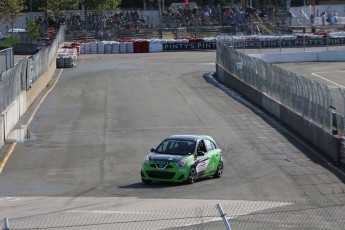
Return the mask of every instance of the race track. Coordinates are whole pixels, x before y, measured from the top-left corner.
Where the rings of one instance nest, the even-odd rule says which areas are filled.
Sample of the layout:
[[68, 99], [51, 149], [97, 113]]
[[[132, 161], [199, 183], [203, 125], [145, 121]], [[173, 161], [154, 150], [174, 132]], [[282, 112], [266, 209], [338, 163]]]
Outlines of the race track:
[[[321, 158], [312, 148], [308, 147], [280, 124], [229, 89], [217, 83], [208, 73], [215, 71], [215, 50], [207, 52], [185, 52], [138, 54], [96, 55], [81, 55], [76, 68], [64, 69], [55, 87], [48, 95], [30, 125], [31, 139], [17, 144], [0, 177], [0, 197], [14, 197], [0, 203], [0, 217], [8, 216], [18, 218], [50, 212], [50, 214], [73, 209], [102, 210], [102, 205], [112, 204], [112, 210], [152, 210], [168, 208], [187, 207], [237, 200], [252, 201], [345, 201], [345, 176]], [[191, 185], [156, 183], [147, 186], [141, 183], [140, 172], [141, 164], [151, 148], [157, 146], [162, 139], [173, 134], [208, 134], [213, 136], [223, 151], [225, 166], [223, 178], [203, 180]], [[27, 211], [18, 213], [18, 209]], [[34, 207], [31, 200], [36, 200]], [[97, 203], [100, 198], [103, 203]]]

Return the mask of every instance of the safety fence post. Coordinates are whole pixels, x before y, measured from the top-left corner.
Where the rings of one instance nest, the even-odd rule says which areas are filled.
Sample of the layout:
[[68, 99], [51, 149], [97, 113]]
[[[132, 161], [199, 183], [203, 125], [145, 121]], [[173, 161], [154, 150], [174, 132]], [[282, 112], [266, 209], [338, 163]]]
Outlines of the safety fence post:
[[226, 214], [223, 209], [220, 203], [219, 202], [216, 206], [216, 207], [218, 210], [221, 216], [223, 221], [226, 228], [226, 230], [231, 230], [230, 223], [228, 222]]
[[4, 226], [3, 230], [9, 230], [9, 222], [8, 218], [4, 218], [3, 220], [4, 224]]

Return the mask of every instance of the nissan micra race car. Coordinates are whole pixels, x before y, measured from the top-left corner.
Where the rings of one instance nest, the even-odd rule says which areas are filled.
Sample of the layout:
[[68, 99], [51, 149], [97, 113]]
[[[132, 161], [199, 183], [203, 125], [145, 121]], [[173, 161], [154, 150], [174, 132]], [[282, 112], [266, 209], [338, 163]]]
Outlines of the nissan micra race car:
[[173, 135], [160, 143], [156, 149], [151, 149], [151, 153], [146, 157], [141, 169], [141, 176], [143, 183], [148, 184], [154, 181], [177, 182], [186, 182], [192, 184], [198, 179], [212, 176], [215, 178], [221, 178], [223, 171], [223, 164], [222, 151], [217, 145], [215, 141], [211, 136], [199, 135]]

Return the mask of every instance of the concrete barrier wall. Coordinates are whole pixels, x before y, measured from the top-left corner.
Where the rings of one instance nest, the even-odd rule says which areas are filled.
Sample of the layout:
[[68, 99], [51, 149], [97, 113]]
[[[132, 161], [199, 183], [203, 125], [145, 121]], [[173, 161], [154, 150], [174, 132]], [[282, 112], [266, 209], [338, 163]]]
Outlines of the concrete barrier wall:
[[2, 114], [0, 117], [0, 146], [3, 146], [4, 144], [5, 137], [4, 132], [4, 126], [3, 119], [4, 121]]
[[320, 61], [318, 62], [326, 61], [330, 62], [341, 61], [345, 61], [345, 50], [342, 50], [338, 51], [321, 51], [299, 52], [289, 52], [273, 53], [257, 54], [253, 54], [249, 56], [255, 57], [269, 63], [284, 63], [291, 62], [292, 59], [295, 62], [315, 62]]
[[236, 90], [250, 101], [263, 109], [268, 113], [273, 115], [288, 126], [325, 153], [329, 157], [334, 161], [339, 162], [340, 158], [340, 147], [339, 143], [341, 138], [342, 137], [334, 136], [329, 132], [316, 125], [301, 115], [296, 113], [278, 102], [269, 97], [265, 94], [259, 91], [254, 88], [247, 85], [242, 81], [228, 72], [220, 65], [216, 64], [217, 80]]
[[47, 86], [49, 82], [54, 74], [56, 70], [56, 62], [53, 61], [46, 72], [41, 76], [38, 79], [26, 93], [26, 100], [27, 108], [31, 106], [31, 105], [36, 99], [39, 95]]
[[18, 96], [17, 99], [12, 102], [6, 109], [3, 113], [4, 117], [4, 134], [6, 138], [10, 133], [19, 119], [20, 117], [19, 111], [20, 104], [19, 106], [20, 100]]
[[0, 128], [2, 128], [3, 134], [0, 141], [0, 147], [2, 147], [5, 140], [22, 140], [26, 137], [27, 129], [26, 125], [22, 125], [16, 128], [16, 125], [21, 117], [25, 114], [28, 109], [37, 98], [43, 91], [47, 86], [49, 82], [52, 78], [56, 70], [56, 63], [53, 61], [46, 72], [36, 81], [34, 83], [31, 88], [27, 91], [23, 91], [13, 102], [5, 111], [3, 114], [2, 121], [0, 125]]

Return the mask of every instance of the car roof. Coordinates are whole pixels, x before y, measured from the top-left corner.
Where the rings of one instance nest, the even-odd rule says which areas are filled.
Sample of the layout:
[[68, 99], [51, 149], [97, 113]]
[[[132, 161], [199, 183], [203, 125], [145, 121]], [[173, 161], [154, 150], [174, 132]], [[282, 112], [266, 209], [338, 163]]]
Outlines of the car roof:
[[213, 140], [213, 138], [209, 136], [205, 135], [173, 135], [166, 139], [184, 140], [193, 141], [197, 141], [198, 139], [207, 138]]

